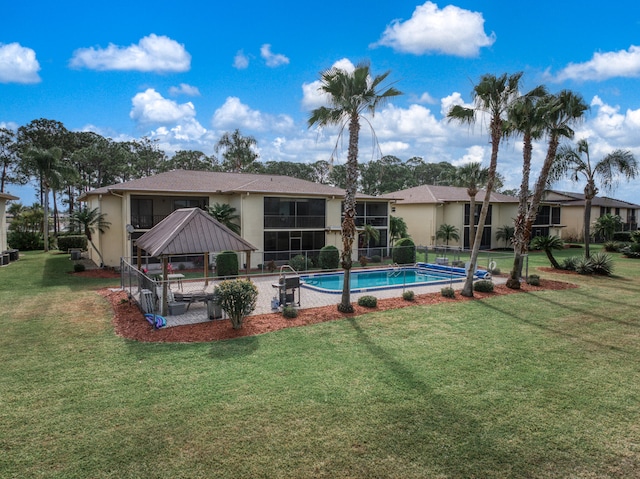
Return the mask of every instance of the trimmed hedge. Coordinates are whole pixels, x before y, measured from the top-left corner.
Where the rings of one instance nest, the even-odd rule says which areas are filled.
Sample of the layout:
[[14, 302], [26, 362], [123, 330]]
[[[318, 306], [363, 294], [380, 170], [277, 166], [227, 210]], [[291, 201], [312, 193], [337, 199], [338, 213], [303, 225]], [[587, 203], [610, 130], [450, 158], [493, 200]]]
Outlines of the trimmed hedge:
[[34, 232], [28, 232], [12, 231], [10, 230], [7, 235], [7, 242], [9, 247], [23, 251], [40, 250], [44, 249], [44, 242], [41, 234]]
[[374, 296], [368, 295], [364, 295], [366, 296], [361, 296], [358, 300], [358, 305], [369, 308], [373, 308], [377, 307], [377, 298]]
[[484, 292], [488, 293], [494, 291], [494, 283], [488, 280], [480, 280], [475, 283], [474, 284], [474, 291], [480, 292]]
[[58, 236], [57, 241], [58, 250], [65, 252], [69, 251], [71, 249], [79, 249], [86, 250], [88, 243], [87, 237], [84, 235], [67, 235], [63, 236]]
[[335, 246], [331, 245], [327, 245], [322, 248], [319, 253], [318, 266], [322, 269], [337, 269], [339, 266], [340, 256], [340, 252]]
[[399, 239], [395, 244], [392, 251], [392, 259], [394, 263], [401, 264], [412, 264], [416, 262], [416, 249], [415, 244], [412, 239], [407, 237]]
[[630, 242], [632, 241], [631, 232], [629, 231], [622, 231], [620, 232], [614, 232], [612, 239], [613, 241], [624, 242]]
[[216, 272], [218, 277], [236, 276], [239, 274], [238, 257], [236, 252], [232, 251], [223, 251], [217, 255], [216, 260]]

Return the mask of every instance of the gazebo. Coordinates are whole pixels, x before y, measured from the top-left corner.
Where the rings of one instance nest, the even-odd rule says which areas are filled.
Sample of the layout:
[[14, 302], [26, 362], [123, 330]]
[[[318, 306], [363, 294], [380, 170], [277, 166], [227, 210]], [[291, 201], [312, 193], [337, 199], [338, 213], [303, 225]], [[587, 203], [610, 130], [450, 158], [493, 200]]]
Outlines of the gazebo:
[[[137, 266], [141, 270], [142, 262], [141, 250], [145, 250], [151, 256], [160, 258], [162, 263], [162, 274], [164, 279], [168, 279], [168, 258], [173, 255], [204, 254], [204, 270], [205, 284], [209, 279], [209, 252], [232, 251], [243, 252], [247, 254], [246, 262], [247, 274], [251, 261], [251, 252], [258, 249], [222, 224], [200, 208], [183, 208], [176, 210], [151, 229], [136, 240], [136, 245], [138, 249]], [[167, 295], [168, 281], [163, 281], [163, 295], [162, 314], [167, 315]]]

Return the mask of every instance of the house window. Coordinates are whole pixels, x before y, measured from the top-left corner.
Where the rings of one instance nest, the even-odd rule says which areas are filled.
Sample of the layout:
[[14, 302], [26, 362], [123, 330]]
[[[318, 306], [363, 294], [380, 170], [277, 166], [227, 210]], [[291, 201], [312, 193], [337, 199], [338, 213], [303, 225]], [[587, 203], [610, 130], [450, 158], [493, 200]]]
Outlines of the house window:
[[173, 199], [173, 209], [174, 211], [178, 209], [185, 208], [193, 208], [195, 207], [203, 209], [206, 204], [206, 200], [202, 198], [183, 198], [179, 199]]
[[[386, 227], [388, 223], [388, 207], [386, 202], [358, 202], [356, 205], [356, 215], [355, 222], [356, 226], [362, 226], [366, 224], [377, 227]], [[344, 212], [344, 202], [341, 210]]]
[[147, 229], [152, 228], [154, 224], [153, 219], [153, 199], [138, 199], [132, 198], [131, 203], [131, 224], [137, 229]]
[[324, 199], [302, 198], [290, 199], [292, 198], [264, 197], [264, 229], [289, 228], [324, 228], [326, 215], [326, 202]]
[[325, 231], [314, 231], [302, 230], [300, 231], [264, 231], [264, 241], [265, 261], [287, 261], [299, 254], [305, 254], [313, 256], [317, 256], [321, 248], [325, 246]]
[[[482, 207], [482, 204], [476, 204], [475, 207], [474, 225], [477, 225], [479, 223], [479, 219]], [[467, 226], [469, 225], [469, 217], [470, 205], [465, 203], [464, 218], [464, 225]], [[492, 205], [489, 205], [487, 216], [485, 221], [485, 225], [491, 225], [492, 221]]]
[[552, 207], [551, 210], [551, 224], [554, 225], [560, 225], [561, 223], [561, 208], [559, 207]]
[[[492, 231], [491, 227], [492, 219], [492, 205], [489, 205], [489, 207], [482, 236], [480, 247], [482, 249], [487, 249], [491, 247], [491, 241]], [[469, 249], [470, 245], [469, 235], [470, 237], [470, 205], [467, 203], [464, 210], [464, 247]], [[482, 204], [476, 204], [475, 206], [474, 225], [478, 226]]]

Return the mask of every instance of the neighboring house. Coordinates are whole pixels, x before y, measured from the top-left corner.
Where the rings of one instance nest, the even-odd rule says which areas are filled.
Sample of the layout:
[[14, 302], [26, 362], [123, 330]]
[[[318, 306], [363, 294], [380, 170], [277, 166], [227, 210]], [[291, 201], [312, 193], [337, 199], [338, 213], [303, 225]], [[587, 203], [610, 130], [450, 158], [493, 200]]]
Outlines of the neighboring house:
[[[543, 198], [546, 203], [558, 205], [562, 212], [562, 230], [559, 236], [563, 239], [571, 241], [582, 241], [584, 228], [584, 213], [585, 203], [584, 194], [559, 191], [555, 190], [546, 190]], [[607, 213], [620, 216], [625, 231], [638, 230], [638, 218], [640, 211], [640, 205], [612, 198], [595, 196], [592, 201], [591, 216], [592, 223]]]
[[[343, 189], [284, 176], [272, 175], [175, 170], [156, 175], [96, 189], [83, 194], [80, 198], [90, 209], [97, 208], [112, 225], [103, 233], [95, 233], [93, 242], [103, 255], [105, 266], [118, 266], [122, 257], [133, 257], [136, 253], [134, 240], [157, 224], [176, 209], [188, 207], [203, 207], [217, 203], [230, 204], [239, 216], [242, 238], [257, 247], [259, 252], [251, 256], [252, 267], [272, 261], [286, 261], [293, 255], [307, 251], [316, 251], [326, 245], [342, 246], [341, 233], [342, 201], [345, 193]], [[380, 231], [379, 246], [386, 247], [388, 239], [389, 200], [365, 195], [358, 195], [358, 224], [370, 224]], [[94, 261], [99, 261], [93, 253]], [[354, 249], [354, 258], [358, 255]]]
[[7, 250], [8, 246], [7, 241], [7, 234], [6, 207], [6, 202], [10, 200], [17, 200], [20, 198], [4, 193], [0, 193], [0, 252]]
[[[442, 244], [441, 240], [436, 241], [436, 233], [442, 224], [448, 224], [457, 227], [460, 233], [460, 242], [450, 241], [448, 246], [462, 246], [469, 249], [470, 204], [466, 188], [445, 186], [424, 185], [382, 195], [383, 198], [396, 200], [392, 205], [391, 215], [403, 218], [407, 226], [409, 234], [417, 245], [430, 246]], [[518, 198], [498, 193], [492, 193], [491, 200], [480, 247], [484, 249], [499, 247], [504, 245], [503, 241], [496, 241], [495, 234], [498, 228], [504, 225], [512, 226], [517, 212]], [[476, 196], [475, 224], [477, 225], [485, 191], [480, 190]]]

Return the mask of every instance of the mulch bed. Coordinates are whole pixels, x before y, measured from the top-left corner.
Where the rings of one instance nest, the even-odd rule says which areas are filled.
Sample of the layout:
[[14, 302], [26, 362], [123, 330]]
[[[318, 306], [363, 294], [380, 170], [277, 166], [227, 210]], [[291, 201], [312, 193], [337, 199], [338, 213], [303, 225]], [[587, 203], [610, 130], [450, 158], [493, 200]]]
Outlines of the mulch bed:
[[[488, 297], [509, 294], [524, 294], [528, 292], [544, 290], [562, 290], [578, 287], [574, 284], [544, 279], [540, 279], [540, 286], [533, 286], [523, 283], [520, 290], [512, 290], [503, 285], [496, 285], [493, 293], [484, 293], [474, 292], [474, 298], [466, 298], [457, 293], [455, 298], [445, 298], [439, 293], [417, 295], [414, 301], [407, 301], [401, 298], [378, 299], [376, 308], [367, 308], [354, 304], [355, 313], [345, 314], [338, 311], [336, 305], [298, 310], [298, 318], [289, 319], [278, 313], [249, 316], [244, 320], [242, 328], [238, 330], [233, 329], [229, 320], [218, 320], [201, 323], [154, 330], [135, 303], [129, 300], [126, 292], [102, 289], [97, 292], [110, 301], [114, 310], [113, 321], [116, 333], [120, 336], [129, 339], [146, 342], [207, 342], [252, 336], [291, 327], [302, 326], [361, 315], [373, 311], [382, 311], [417, 305], [429, 305], [447, 302], [478, 300]], [[89, 276], [94, 271], [87, 271], [80, 274]]]

